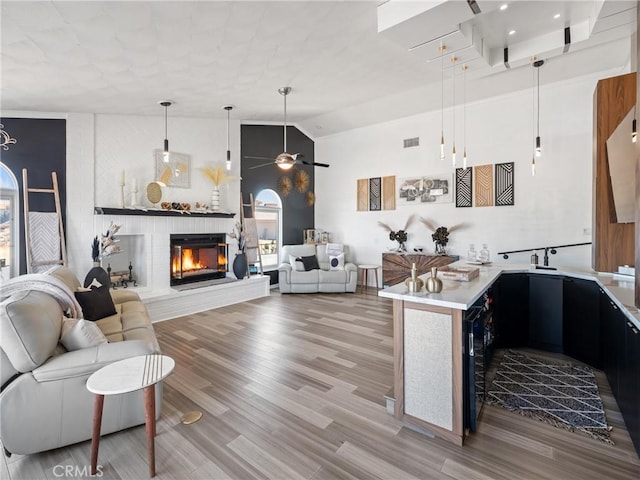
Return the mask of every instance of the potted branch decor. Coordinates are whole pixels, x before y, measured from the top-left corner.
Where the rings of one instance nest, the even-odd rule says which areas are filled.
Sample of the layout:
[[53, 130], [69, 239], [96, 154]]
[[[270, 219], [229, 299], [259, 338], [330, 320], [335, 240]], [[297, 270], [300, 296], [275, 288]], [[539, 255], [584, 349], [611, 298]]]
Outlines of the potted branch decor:
[[406, 242], [408, 237], [407, 232], [409, 226], [413, 223], [415, 216], [411, 215], [408, 219], [405, 225], [404, 229], [399, 230], [395, 231], [391, 229], [391, 227], [384, 223], [379, 221], [377, 223], [382, 227], [389, 232], [389, 239], [398, 242], [397, 252], [406, 252]]
[[449, 234], [455, 230], [457, 230], [466, 226], [464, 222], [454, 226], [449, 229], [443, 226], [436, 227], [431, 221], [421, 217], [420, 220], [427, 228], [433, 232], [431, 237], [435, 244], [435, 255], [447, 255], [446, 250], [446, 246], [449, 240]]

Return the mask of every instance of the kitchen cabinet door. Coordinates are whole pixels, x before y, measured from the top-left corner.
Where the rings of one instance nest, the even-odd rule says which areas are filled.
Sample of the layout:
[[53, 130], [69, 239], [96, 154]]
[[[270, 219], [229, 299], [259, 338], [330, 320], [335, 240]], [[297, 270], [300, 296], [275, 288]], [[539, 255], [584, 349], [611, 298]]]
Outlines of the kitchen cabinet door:
[[552, 352], [563, 353], [563, 277], [535, 274], [529, 277], [529, 346]]
[[625, 317], [611, 299], [601, 289], [600, 298], [600, 309], [602, 340], [601, 341], [603, 368], [615, 398], [619, 400], [619, 387], [620, 381], [619, 374], [624, 361], [625, 339]]
[[494, 298], [494, 313], [493, 317], [495, 324], [496, 345], [498, 348], [523, 347], [528, 344], [529, 324], [529, 279], [527, 273], [506, 273], [501, 275], [499, 280], [492, 290]]
[[599, 295], [600, 287], [593, 281], [565, 277], [563, 284], [563, 347], [564, 353], [595, 368], [602, 369]]
[[625, 424], [634, 444], [636, 450], [640, 457], [640, 333], [638, 329], [629, 319], [625, 318], [625, 355], [623, 363], [619, 373], [619, 398], [618, 403], [624, 418]]

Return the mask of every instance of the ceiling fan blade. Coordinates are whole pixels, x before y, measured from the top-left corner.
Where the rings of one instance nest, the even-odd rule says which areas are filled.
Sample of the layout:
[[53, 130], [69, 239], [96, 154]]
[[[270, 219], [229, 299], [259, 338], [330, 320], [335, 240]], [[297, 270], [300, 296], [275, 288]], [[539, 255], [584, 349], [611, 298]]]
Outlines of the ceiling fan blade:
[[243, 156], [244, 159], [261, 160], [272, 160], [273, 162], [274, 158], [272, 157], [254, 156]]
[[310, 162], [302, 160], [301, 163], [305, 164], [306, 165], [310, 165], [327, 168], [331, 166], [328, 164], [314, 162]]
[[249, 168], [249, 169], [253, 169], [260, 168], [265, 166], [274, 165], [274, 162], [269, 162], [271, 163], [267, 163], [250, 167]]

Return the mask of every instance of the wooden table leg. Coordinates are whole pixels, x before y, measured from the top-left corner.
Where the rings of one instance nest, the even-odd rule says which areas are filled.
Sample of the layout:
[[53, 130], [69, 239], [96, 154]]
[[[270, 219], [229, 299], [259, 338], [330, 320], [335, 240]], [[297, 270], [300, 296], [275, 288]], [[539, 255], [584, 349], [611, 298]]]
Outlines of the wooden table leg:
[[376, 288], [379, 289], [378, 276], [378, 268], [376, 268], [375, 267], [374, 272], [376, 283]]
[[97, 461], [101, 428], [101, 423], [104, 400], [104, 395], [96, 394], [94, 402], [93, 422], [91, 452], [91, 475], [96, 475], [97, 471]]
[[151, 385], [143, 389], [144, 395], [145, 418], [147, 442], [149, 477], [155, 477], [155, 437], [156, 431], [155, 408], [155, 385]]

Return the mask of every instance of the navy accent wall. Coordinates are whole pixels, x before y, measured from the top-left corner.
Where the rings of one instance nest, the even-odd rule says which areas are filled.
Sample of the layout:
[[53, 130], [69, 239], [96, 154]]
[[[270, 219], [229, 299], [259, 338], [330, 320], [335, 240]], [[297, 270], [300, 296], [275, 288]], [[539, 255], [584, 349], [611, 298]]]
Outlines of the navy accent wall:
[[[244, 197], [243, 203], [249, 203], [249, 193], [253, 193], [255, 197], [261, 190], [271, 189], [279, 193], [283, 203], [283, 245], [303, 243], [303, 229], [314, 228], [314, 205], [308, 206], [306, 200], [306, 193], [298, 192], [294, 185], [288, 196], [283, 195], [279, 187], [280, 177], [287, 176], [294, 184], [295, 172], [300, 169], [305, 171], [309, 176], [309, 184], [308, 191], [314, 192], [314, 168], [322, 168], [304, 165], [297, 165], [288, 171], [282, 170], [274, 164], [251, 169], [255, 166], [266, 164], [274, 160], [262, 160], [246, 159], [245, 156], [260, 156], [274, 159], [283, 149], [283, 127], [267, 125], [241, 125], [241, 191]], [[295, 127], [287, 126], [287, 150], [289, 154], [302, 153], [306, 161], [314, 162], [314, 142]]]
[[[26, 273], [26, 255], [24, 231], [24, 193], [22, 187], [22, 169], [27, 167], [28, 175], [28, 183], [30, 188], [52, 188], [51, 171], [57, 174], [63, 220], [63, 225], [66, 225], [65, 219], [66, 207], [66, 120], [58, 119], [1, 118], [0, 123], [4, 124], [4, 130], [17, 140], [16, 144], [10, 145], [8, 150], [0, 150], [1, 160], [14, 174], [19, 184], [20, 208], [20, 274]], [[54, 198], [53, 194], [33, 193], [29, 196], [30, 211], [54, 212], [55, 208]]]

